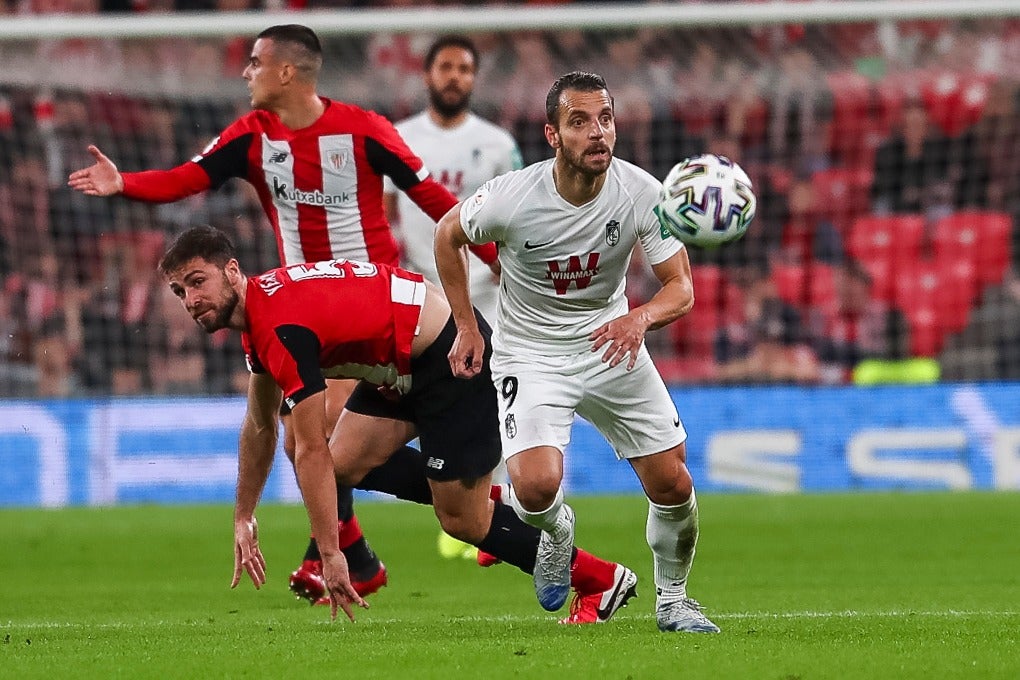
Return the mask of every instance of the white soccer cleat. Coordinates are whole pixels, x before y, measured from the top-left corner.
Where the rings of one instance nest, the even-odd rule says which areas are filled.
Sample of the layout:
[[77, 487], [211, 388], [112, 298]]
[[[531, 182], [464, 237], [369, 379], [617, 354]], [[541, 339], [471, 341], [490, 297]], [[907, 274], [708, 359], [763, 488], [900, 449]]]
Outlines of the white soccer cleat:
[[687, 597], [665, 599], [660, 594], [657, 600], [656, 614], [658, 627], [662, 632], [719, 633], [720, 629], [703, 614], [701, 605], [696, 601]]
[[568, 526], [559, 533], [563, 534], [556, 541], [547, 531], [542, 531], [537, 553], [533, 576], [536, 595], [541, 606], [548, 611], [556, 611], [564, 605], [570, 592], [570, 571], [573, 546], [575, 520], [573, 510], [565, 503], [563, 507], [566, 514]]

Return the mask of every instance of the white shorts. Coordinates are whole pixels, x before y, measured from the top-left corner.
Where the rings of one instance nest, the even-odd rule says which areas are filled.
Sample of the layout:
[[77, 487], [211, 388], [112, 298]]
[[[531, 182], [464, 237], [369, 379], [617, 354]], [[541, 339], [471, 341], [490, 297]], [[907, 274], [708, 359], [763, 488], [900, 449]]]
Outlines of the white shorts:
[[603, 351], [557, 356], [517, 355], [494, 354], [491, 361], [492, 377], [499, 396], [500, 427], [504, 459], [536, 446], [552, 446], [563, 452], [569, 442], [575, 413], [586, 419], [600, 431], [614, 449], [618, 459], [634, 458], [668, 450], [685, 441], [687, 436], [675, 405], [646, 348], [642, 345], [635, 367], [628, 373], [625, 361], [613, 368], [601, 361]]

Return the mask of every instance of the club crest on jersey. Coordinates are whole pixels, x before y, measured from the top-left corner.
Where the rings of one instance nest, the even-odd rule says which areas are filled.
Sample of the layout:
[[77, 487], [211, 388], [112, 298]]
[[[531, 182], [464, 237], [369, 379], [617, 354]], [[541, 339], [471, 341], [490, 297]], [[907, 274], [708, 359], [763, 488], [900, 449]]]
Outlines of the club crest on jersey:
[[277, 277], [277, 271], [270, 271], [258, 277], [258, 283], [267, 296], [271, 296], [283, 286], [282, 282]]
[[508, 413], [505, 419], [504, 425], [507, 438], [512, 439], [517, 435], [517, 427], [514, 414], [512, 413]]
[[346, 150], [328, 151], [328, 160], [330, 165], [334, 170], [339, 171], [345, 167], [348, 163], [349, 155]]
[[606, 233], [605, 237], [607, 245], [611, 247], [616, 245], [620, 240], [620, 223], [615, 220], [610, 220], [606, 225]]

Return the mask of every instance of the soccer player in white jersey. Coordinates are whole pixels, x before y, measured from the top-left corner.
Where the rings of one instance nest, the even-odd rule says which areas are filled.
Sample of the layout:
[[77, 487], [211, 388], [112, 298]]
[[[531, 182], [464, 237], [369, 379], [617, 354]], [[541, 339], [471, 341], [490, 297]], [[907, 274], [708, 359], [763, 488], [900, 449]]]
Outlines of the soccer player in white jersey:
[[[559, 77], [547, 94], [545, 136], [556, 157], [492, 179], [441, 219], [434, 242], [437, 265], [459, 332], [448, 358], [457, 376], [470, 377], [480, 371], [485, 343], [472, 314], [464, 247], [472, 243], [497, 241], [502, 272], [497, 326], [493, 335], [492, 376], [499, 394], [502, 446], [513, 488], [508, 499], [523, 520], [544, 531], [534, 573], [536, 592], [543, 607], [562, 606], [567, 596], [568, 562], [574, 534], [574, 513], [562, 498], [563, 458], [575, 412], [591, 422], [634, 469], [650, 502], [645, 536], [653, 554], [657, 624], [662, 631], [715, 632], [719, 630], [686, 593], [698, 535], [698, 513], [692, 478], [686, 464], [686, 432], [667, 390], [644, 345], [645, 332], [668, 324], [692, 309], [694, 300], [688, 254], [679, 241], [661, 231], [653, 211], [660, 185], [648, 172], [612, 156], [616, 138], [613, 102], [602, 76], [576, 71]], [[638, 243], [662, 287], [648, 302], [629, 311], [624, 291], [627, 266]]]
[[[429, 169], [433, 178], [461, 200], [470, 196], [486, 181], [496, 176], [523, 167], [518, 144], [508, 132], [473, 113], [469, 108], [478, 66], [479, 54], [474, 42], [462, 35], [446, 35], [435, 40], [427, 50], [423, 65], [423, 79], [429, 103], [425, 110], [394, 125], [407, 144]], [[397, 228], [402, 247], [402, 263], [407, 269], [421, 273], [433, 283], [440, 284], [433, 253], [435, 222], [387, 177], [384, 186], [384, 204], [390, 224]], [[485, 264], [470, 267], [470, 285], [473, 304], [491, 324], [495, 322], [498, 278]], [[473, 560], [478, 550], [441, 532], [438, 545], [441, 555], [452, 558], [462, 555]], [[480, 565], [491, 564], [484, 553], [479, 560]], [[506, 477], [501, 465], [494, 478]]]
[[[506, 130], [478, 116], [469, 108], [478, 66], [478, 50], [469, 37], [458, 35], [446, 35], [432, 43], [425, 55], [423, 75], [429, 103], [426, 109], [394, 125], [407, 144], [425, 163], [434, 179], [444, 186], [460, 200], [469, 197], [486, 181], [496, 176], [522, 167], [521, 153], [515, 140]], [[403, 265], [440, 284], [433, 253], [435, 222], [386, 178], [384, 200], [390, 223], [399, 227]], [[473, 303], [490, 322], [496, 318], [497, 278], [487, 266], [470, 266], [470, 284]]]

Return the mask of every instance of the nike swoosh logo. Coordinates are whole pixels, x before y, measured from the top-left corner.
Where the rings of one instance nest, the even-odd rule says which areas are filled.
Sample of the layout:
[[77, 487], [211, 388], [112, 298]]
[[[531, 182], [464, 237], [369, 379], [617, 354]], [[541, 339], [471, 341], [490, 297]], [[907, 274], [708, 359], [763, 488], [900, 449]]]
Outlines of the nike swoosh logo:
[[620, 589], [624, 584], [625, 579], [620, 579], [615, 585], [614, 589], [611, 596], [608, 601], [608, 606], [604, 608], [599, 607], [595, 610], [599, 619], [604, 620], [611, 614], [613, 604], [617, 599], [619, 595]]
[[680, 420], [678, 415], [674, 420], [673, 423], [673, 424], [675, 428], [679, 428], [680, 424]]
[[546, 243], [533, 244], [526, 240], [524, 243], [524, 247], [526, 250], [530, 250], [544, 247], [550, 245], [554, 241], [544, 242]]

